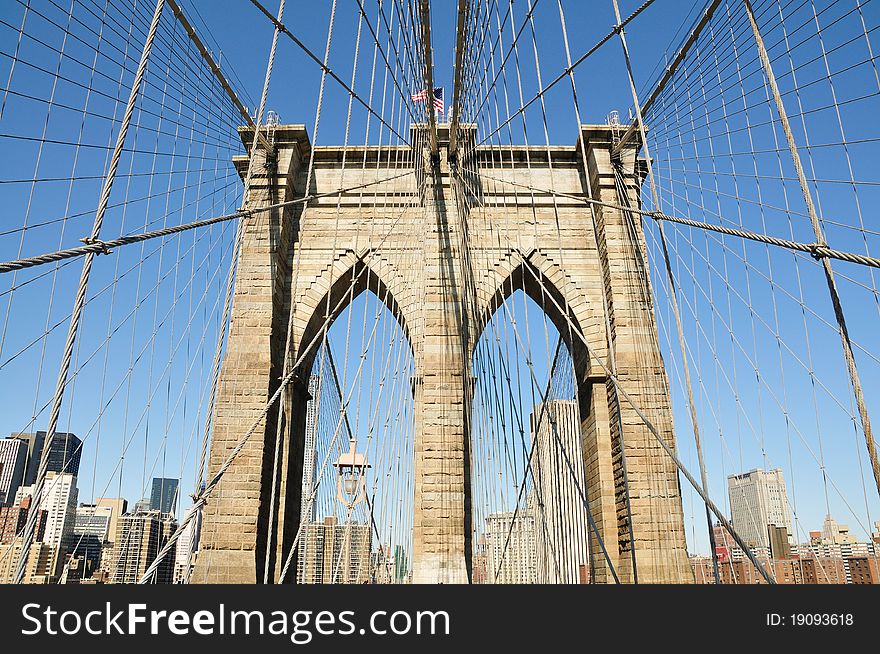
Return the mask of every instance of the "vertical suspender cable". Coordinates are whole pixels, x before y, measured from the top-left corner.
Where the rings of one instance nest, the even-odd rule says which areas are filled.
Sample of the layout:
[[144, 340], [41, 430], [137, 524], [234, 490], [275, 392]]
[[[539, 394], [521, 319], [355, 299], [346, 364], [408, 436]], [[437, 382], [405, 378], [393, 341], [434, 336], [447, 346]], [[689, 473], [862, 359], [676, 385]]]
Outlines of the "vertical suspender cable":
[[[623, 476], [624, 496], [627, 518], [627, 527], [630, 540], [630, 557], [632, 568], [632, 579], [634, 584], [638, 583], [637, 557], [632, 512], [623, 418], [619, 394], [616, 387], [612, 385], [614, 392], [614, 403], [617, 413], [618, 437], [621, 453], [621, 465]], [[576, 84], [572, 64], [567, 30], [562, 2], [557, 1], [566, 56], [567, 72], [571, 85], [573, 106], [579, 132], [582, 122], [579, 107]], [[608, 364], [613, 373], [617, 375], [616, 355], [610, 320], [610, 308], [607, 296], [603, 292], [602, 299], [608, 354]], [[594, 197], [583, 136], [578, 139], [587, 194], [592, 198]], [[589, 205], [591, 221], [596, 251], [600, 252], [595, 206]], [[624, 196], [620, 194], [620, 199], [623, 200]]]
[[453, 89], [453, 98], [449, 131], [449, 144], [448, 149], [450, 156], [457, 152], [458, 131], [461, 113], [461, 87], [463, 82], [462, 75], [462, 70], [464, 63], [464, 52], [467, 41], [467, 22], [470, 11], [470, 5], [469, 0], [459, 0], [458, 7], [458, 19], [457, 23]]
[[[33, 541], [52, 442], [56, 434], [61, 407], [83, 310], [93, 261], [96, 254], [88, 253], [84, 258], [82, 270], [61, 362], [32, 499], [32, 509], [28, 514], [14, 580], [18, 584], [23, 582], [30, 548]], [[129, 96], [106, 177], [102, 189], [91, 235], [85, 242], [94, 242], [98, 240], [136, 102], [146, 70], [149, 56], [158, 28], [165, 0], [157, 0], [152, 19]]]
[[[658, 222], [658, 226], [667, 276], [670, 287], [670, 298], [676, 325], [683, 366], [683, 370], [692, 426], [696, 445], [702, 485], [704, 493], [708, 494], [708, 480], [702, 450], [699, 426], [685, 343], [685, 339], [677, 297], [677, 288], [670, 261], [663, 224]], [[657, 191], [650, 157], [642, 112], [634, 79], [624, 30], [621, 28], [618, 32], [622, 47], [629, 81], [636, 113], [636, 119], [645, 153], [653, 202], [656, 210], [660, 209], [659, 196]], [[713, 559], [713, 570], [716, 584], [720, 584], [720, 576], [715, 545], [711, 512], [707, 504], [706, 511], [708, 536]], [[619, 25], [622, 19], [619, 9], [618, 0], [612, 0], [616, 19]]]
[[[762, 65], [773, 95], [774, 101], [785, 135], [817, 243], [821, 248], [827, 245], [822, 227], [809, 189], [797, 146], [779, 89], [770, 59], [749, 0], [744, 0], [744, 5], [755, 40]], [[846, 322], [829, 257], [821, 257], [823, 269], [840, 335], [846, 365], [861, 421], [867, 448], [878, 492], [880, 495], [880, 467], [869, 416]]]
[[419, 6], [422, 31], [422, 43], [423, 47], [425, 96], [424, 105], [427, 115], [430, 143], [431, 156], [437, 156], [439, 152], [434, 105], [433, 84], [433, 61], [430, 28], [430, 8], [428, 0], [421, 0]]

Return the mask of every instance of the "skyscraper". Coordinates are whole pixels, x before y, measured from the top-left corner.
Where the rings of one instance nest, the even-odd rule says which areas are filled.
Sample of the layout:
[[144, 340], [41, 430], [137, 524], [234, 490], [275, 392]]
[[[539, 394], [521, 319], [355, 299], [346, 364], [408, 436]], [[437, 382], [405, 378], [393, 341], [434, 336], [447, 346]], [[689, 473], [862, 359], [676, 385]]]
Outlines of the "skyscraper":
[[[46, 475], [45, 482], [37, 510], [45, 513], [45, 525], [40, 544], [34, 541], [35, 549], [31, 549], [31, 556], [37, 555], [41, 561], [31, 574], [35, 577], [45, 577], [44, 581], [54, 581], [60, 573], [67, 550], [71, 545], [73, 538], [77, 497], [76, 476], [69, 474], [49, 471]], [[21, 486], [16, 493], [15, 503], [20, 506], [33, 497], [34, 486]], [[15, 541], [21, 548], [22, 537], [16, 537]]]
[[791, 558], [791, 545], [788, 530], [784, 527], [770, 525], [768, 528], [771, 556], [773, 559], [782, 560]]
[[[16, 538], [22, 534], [25, 527], [32, 498], [28, 495], [16, 506], [0, 507], [0, 545], [12, 543]], [[43, 541], [46, 519], [46, 511], [40, 511], [37, 520], [34, 538], [35, 543]]]
[[788, 503], [785, 483], [781, 469], [767, 471], [755, 469], [746, 473], [728, 476], [728, 490], [733, 524], [734, 528], [750, 547], [770, 548], [769, 526], [786, 528], [790, 539], [792, 535], [792, 523]]
[[825, 517], [823, 524], [821, 543], [825, 544], [834, 545], [844, 545], [857, 543], [858, 541], [851, 533], [848, 526], [838, 523], [830, 514]]
[[199, 509], [193, 520], [182, 529], [181, 535], [176, 543], [176, 553], [174, 559], [173, 583], [188, 583], [191, 572], [199, 546], [203, 514], [202, 509]]
[[370, 560], [372, 532], [368, 523], [349, 523], [339, 525], [335, 516], [324, 517], [323, 523], [312, 522], [304, 525], [297, 571], [298, 582], [308, 584], [361, 584], [371, 580]]
[[[170, 516], [164, 516], [158, 511], [149, 511], [142, 513], [133, 513], [122, 516], [118, 523], [113, 545], [102, 559], [101, 566], [107, 573], [112, 583], [137, 583], [156, 558], [158, 553], [176, 527], [175, 522]], [[171, 583], [175, 553], [173, 549], [162, 561], [155, 573], [155, 583]]]
[[[59, 547], [66, 544], [72, 536], [74, 531], [76, 508], [78, 493], [75, 476], [71, 474], [51, 472], [47, 473], [40, 503], [39, 510], [47, 512], [46, 526], [43, 538], [43, 542], [49, 545]], [[15, 502], [20, 505], [27, 497], [33, 497], [34, 486], [23, 486], [18, 489]]]
[[316, 468], [315, 463], [316, 453], [319, 396], [320, 388], [320, 375], [311, 375], [309, 380], [308, 391], [311, 397], [307, 404], [304, 444], [301, 507], [301, 522], [309, 523], [314, 521], [315, 511], [314, 503], [309, 507], [308, 499], [314, 489], [316, 474]]
[[[50, 447], [47, 470], [48, 472], [67, 473], [77, 477], [80, 464], [82, 441], [75, 434], [63, 432], [56, 432]], [[32, 485], [36, 482], [40, 461], [44, 447], [46, 431], [38, 431], [33, 433], [20, 433], [12, 434], [9, 438], [19, 440], [27, 444], [28, 458], [23, 484]]]
[[153, 478], [152, 483], [152, 490], [150, 498], [150, 509], [159, 511], [165, 514], [171, 514], [175, 513], [179, 480], [171, 478]]
[[303, 457], [303, 469], [301, 489], [301, 511], [300, 520], [304, 530], [302, 541], [298, 549], [297, 572], [299, 583], [322, 583], [323, 568], [320, 562], [324, 549], [325, 525], [314, 521], [316, 512], [314, 502], [308, 503], [314, 488], [316, 479], [316, 451], [320, 382], [320, 376], [312, 374], [309, 380], [308, 390], [310, 398], [307, 404]]
[[7, 438], [0, 441], [0, 506], [11, 505], [15, 497], [16, 492], [24, 480], [24, 476], [27, 460], [27, 446], [25, 442], [14, 438]]
[[408, 562], [406, 550], [402, 545], [396, 545], [394, 555], [394, 579], [395, 583], [403, 583], [407, 580], [408, 574]]
[[113, 506], [101, 506], [97, 504], [81, 504], [76, 510], [76, 515], [74, 528], [74, 532], [79, 535], [92, 535], [97, 537], [101, 542], [109, 540], [110, 527], [113, 511]]
[[119, 519], [128, 511], [128, 501], [123, 498], [97, 498], [95, 503], [98, 508], [103, 510], [110, 509], [110, 518], [108, 526], [106, 540], [112, 542], [116, 532]]
[[146, 512], [151, 510], [151, 498], [142, 498], [135, 502], [133, 506], [132, 513], [141, 513]]
[[[57, 432], [50, 446], [47, 470], [53, 472], [70, 474], [74, 477], [78, 476], [81, 456], [82, 440], [72, 433]], [[38, 432], [45, 442], [45, 432]]]
[[580, 568], [589, 565], [585, 479], [577, 401], [573, 400], [553, 400], [536, 406], [530, 417], [531, 432], [533, 443], [530, 460], [533, 482], [530, 504], [534, 521], [537, 566], [536, 583], [575, 584], [580, 583]]
[[98, 498], [94, 504], [81, 504], [76, 510], [73, 538], [71, 540], [70, 553], [88, 560], [91, 564], [90, 570], [98, 569], [101, 553], [107, 543], [112, 542], [120, 516], [125, 513], [127, 506], [127, 500], [119, 498]]
[[[63, 566], [63, 557], [58, 556], [59, 548], [40, 542], [33, 542], [30, 548], [26, 566], [24, 571], [23, 584], [51, 584], [57, 582], [61, 574]], [[21, 553], [23, 545], [23, 537], [18, 537], [4, 549], [4, 556], [0, 557], [0, 584], [10, 584], [14, 582], [16, 575], [17, 563]]]
[[528, 584], [535, 583], [537, 570], [535, 532], [535, 520], [530, 511], [521, 509], [516, 515], [512, 512], [499, 512], [491, 514], [486, 518], [486, 527], [487, 583], [510, 584]]
[[40, 456], [42, 449], [43, 440], [41, 436], [42, 432], [34, 433], [12, 433], [8, 439], [17, 440], [25, 444], [27, 449], [26, 458], [26, 462], [23, 476], [22, 485], [33, 485], [36, 479]]
[[323, 523], [315, 522], [315, 503], [309, 504], [309, 498], [314, 490], [317, 473], [315, 462], [318, 431], [318, 406], [321, 389], [321, 375], [312, 375], [309, 379], [309, 392], [310, 398], [306, 407], [306, 429], [303, 447], [303, 465], [302, 492], [300, 503], [300, 522], [303, 526], [303, 534], [297, 555], [296, 568], [298, 582], [302, 584], [321, 584], [324, 577], [323, 565], [325, 532], [329, 533], [334, 528]]

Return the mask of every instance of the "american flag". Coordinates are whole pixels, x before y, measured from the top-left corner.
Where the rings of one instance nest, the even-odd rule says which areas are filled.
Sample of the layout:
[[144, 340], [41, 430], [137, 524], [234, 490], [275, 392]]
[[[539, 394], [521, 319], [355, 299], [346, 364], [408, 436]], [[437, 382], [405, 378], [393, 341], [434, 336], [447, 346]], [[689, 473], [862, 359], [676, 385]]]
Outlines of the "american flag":
[[[441, 114], [444, 112], [443, 89], [442, 87], [435, 87], [433, 90], [433, 105], [435, 110]], [[410, 96], [413, 102], [424, 102], [427, 98], [426, 89]]]

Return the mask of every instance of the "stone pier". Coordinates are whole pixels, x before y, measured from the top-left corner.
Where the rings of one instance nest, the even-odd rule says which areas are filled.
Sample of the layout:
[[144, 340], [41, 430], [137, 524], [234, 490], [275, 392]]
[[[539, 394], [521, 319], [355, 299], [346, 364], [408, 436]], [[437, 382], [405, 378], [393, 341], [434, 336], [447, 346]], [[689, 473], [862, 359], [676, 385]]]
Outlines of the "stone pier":
[[[639, 582], [691, 582], [677, 470], [631, 407], [619, 398], [597, 359], [608, 361], [608, 325], [620, 382], [671, 445], [674, 441], [668, 383], [658, 345], [640, 217], [597, 207], [595, 222], [582, 198], [590, 187], [597, 200], [620, 204], [611, 155], [614, 134], [610, 126], [583, 126], [576, 143], [563, 146], [507, 147], [500, 166], [497, 151], [477, 148], [458, 161], [448, 153], [448, 127], [440, 126], [440, 157], [402, 147], [314, 147], [314, 176], [306, 189], [306, 173], [312, 148], [303, 125], [274, 127], [275, 157], [257, 150], [257, 171], [246, 206], [255, 207], [404, 175], [392, 181], [258, 215], [245, 220], [229, 337], [216, 403], [209, 467], [212, 475], [255, 420], [259, 425], [207, 504], [193, 583], [290, 582], [294, 574], [280, 575], [299, 525], [306, 386], [323, 325], [346, 308], [343, 299], [370, 289], [392, 310], [414, 349], [416, 373], [413, 383], [415, 406], [413, 557], [414, 583], [468, 583], [471, 573], [470, 415], [473, 349], [492, 313], [512, 291], [522, 289], [543, 306], [571, 351], [577, 378], [586, 488], [592, 513], [608, 558], [593, 538], [593, 566], [597, 581], [611, 581], [611, 566], [623, 582], [632, 581], [632, 531]], [[283, 397], [285, 409], [279, 425], [277, 408], [259, 419], [281, 377], [286, 344], [297, 378]], [[641, 177], [633, 140], [618, 161], [630, 202], [637, 207]], [[632, 525], [626, 510], [623, 464], [626, 460]], [[556, 196], [533, 189], [552, 189], [572, 197]], [[242, 139], [249, 147], [253, 133], [242, 129]], [[586, 168], [579, 148], [586, 147]]]

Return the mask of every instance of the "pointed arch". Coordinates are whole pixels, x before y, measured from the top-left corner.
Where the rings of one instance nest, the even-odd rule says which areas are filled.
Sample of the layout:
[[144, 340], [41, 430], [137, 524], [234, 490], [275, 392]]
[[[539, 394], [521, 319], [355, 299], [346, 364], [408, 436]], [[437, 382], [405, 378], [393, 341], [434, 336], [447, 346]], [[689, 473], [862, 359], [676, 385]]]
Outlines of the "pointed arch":
[[[338, 253], [319, 274], [307, 279], [298, 279], [292, 291], [291, 359], [296, 362], [295, 381], [286, 402], [277, 468], [278, 509], [274, 524], [268, 527], [275, 537], [274, 562], [280, 582], [288, 583], [298, 579], [299, 550], [295, 556], [293, 545], [301, 523], [311, 529], [312, 520], [302, 509], [319, 510], [323, 518], [334, 514], [316, 505], [307, 506], [309, 475], [324, 475], [323, 508], [328, 509], [336, 500], [334, 482], [325, 478], [336, 474], [333, 467], [319, 464], [357, 435], [363, 440], [356, 446], [360, 452], [373, 441], [374, 454], [384, 444], [390, 425], [410, 424], [409, 430], [401, 428], [392, 432], [400, 437], [387, 447], [408, 447], [408, 457], [412, 459], [412, 364], [402, 365], [399, 356], [390, 374], [386, 366], [374, 367], [375, 361], [367, 358], [367, 351], [380, 352], [388, 344], [371, 338], [361, 343], [364, 369], [351, 361], [358, 358], [358, 348], [346, 352], [351, 370], [356, 370], [346, 383], [341, 346], [337, 363], [333, 363], [332, 340], [347, 339], [345, 311], [364, 311], [364, 325], [372, 321], [373, 310], [355, 301], [362, 296], [376, 311], [376, 339], [387, 325], [395, 335], [391, 351], [414, 360], [413, 336], [409, 308], [413, 304], [407, 286], [395, 266], [375, 250], [366, 249], [358, 253], [350, 249]], [[371, 508], [369, 518], [354, 528], [378, 536], [377, 530], [385, 528], [381, 516], [373, 516]], [[392, 418], [391, 400], [407, 404], [408, 408], [402, 411], [398, 405]], [[405, 371], [390, 383], [383, 383], [385, 374], [398, 375], [399, 370]], [[333, 397], [333, 402], [321, 409], [320, 397]], [[307, 574], [300, 579], [303, 583], [315, 583], [316, 576]], [[360, 389], [376, 383], [374, 392], [361, 394]], [[390, 461], [393, 457], [372, 457], [371, 462]], [[374, 488], [367, 501], [372, 507], [376, 501]], [[410, 439], [402, 445], [396, 442], [407, 435]], [[328, 357], [316, 358], [324, 347]], [[377, 481], [380, 499], [385, 488]], [[409, 504], [399, 503], [395, 505], [412, 509], [411, 499]], [[364, 570], [357, 566], [359, 580]], [[382, 306], [392, 316], [386, 319], [384, 312]], [[310, 414], [313, 427], [306, 426]], [[379, 397], [385, 397], [385, 403], [380, 406]], [[319, 455], [315, 447], [325, 447]]]
[[588, 304], [585, 293], [570, 279], [559, 265], [539, 249], [533, 249], [525, 254], [511, 248], [495, 265], [490, 284], [478, 293], [478, 312], [473, 343], [477, 343], [486, 327], [503, 303], [517, 290], [521, 290], [541, 308], [555, 327], [571, 354], [577, 379], [581, 383], [592, 374], [589, 355], [583, 339], [591, 343], [591, 349], [595, 352], [605, 352], [604, 330], [597, 333], [602, 324], [602, 307], [593, 307]]
[[306, 372], [310, 371], [321, 342], [320, 334], [326, 325], [328, 329], [338, 317], [359, 296], [367, 290], [372, 291], [392, 314], [402, 330], [411, 349], [413, 341], [413, 321], [408, 317], [411, 298], [405, 282], [398, 273], [396, 267], [374, 250], [364, 250], [359, 254], [352, 250], [348, 250], [325, 269], [324, 273], [299, 292], [295, 288], [293, 295], [297, 304], [293, 314], [293, 339], [291, 345], [294, 360], [301, 359], [298, 369]]
[[[588, 531], [590, 504], [586, 469], [589, 429], [586, 417], [594, 412], [589, 402], [588, 359], [581, 324], [588, 319], [585, 300], [578, 303], [577, 289], [557, 265], [535, 249], [526, 257], [511, 249], [492, 270], [495, 277], [481, 299], [471, 363], [476, 388], [471, 409], [473, 464], [471, 482], [477, 500], [474, 538], [486, 540], [485, 560], [474, 559], [482, 583], [576, 583], [591, 566], [591, 537]], [[535, 338], [535, 313], [544, 328], [543, 337]]]

